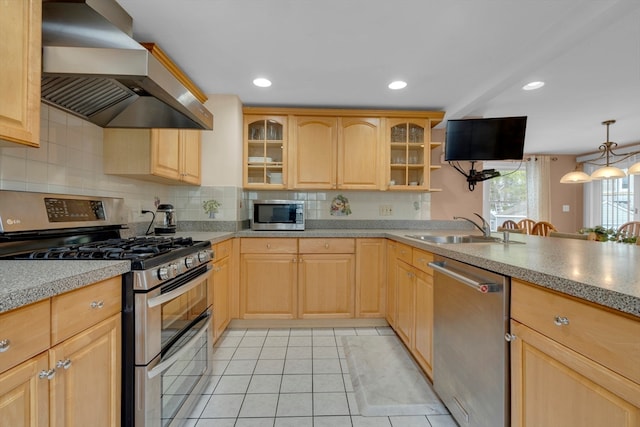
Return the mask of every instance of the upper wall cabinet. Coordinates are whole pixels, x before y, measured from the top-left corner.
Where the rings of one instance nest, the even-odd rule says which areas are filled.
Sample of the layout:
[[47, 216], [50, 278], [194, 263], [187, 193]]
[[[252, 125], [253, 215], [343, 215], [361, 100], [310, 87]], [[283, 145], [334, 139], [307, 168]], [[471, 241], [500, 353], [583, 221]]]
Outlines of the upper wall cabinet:
[[288, 133], [286, 116], [258, 115], [244, 115], [244, 150], [243, 173], [243, 184], [245, 188], [278, 189], [286, 188], [287, 182], [287, 171], [285, 167], [287, 160], [287, 140]]
[[169, 184], [197, 185], [201, 184], [201, 131], [188, 129], [126, 129], [106, 128], [104, 132], [103, 152], [104, 156], [104, 173]]
[[[429, 174], [433, 168], [430, 164], [430, 150], [434, 145], [430, 143], [430, 129], [442, 120], [444, 112], [424, 112], [402, 111], [317, 109], [271, 108], [246, 107], [244, 111], [245, 117], [245, 143], [244, 184], [246, 188], [267, 189], [311, 189], [386, 190], [429, 191]], [[283, 124], [281, 136], [279, 126], [275, 132], [276, 140], [267, 137], [270, 124]], [[404, 134], [411, 132], [415, 141], [407, 136], [403, 141], [400, 137], [400, 128], [405, 128]], [[392, 144], [392, 132], [395, 138]], [[395, 185], [389, 185], [393, 179]]]
[[428, 118], [393, 118], [387, 120], [385, 139], [389, 152], [388, 181], [388, 190], [399, 191], [408, 190], [413, 192], [417, 188], [423, 191], [438, 191], [430, 187], [430, 174], [432, 170], [440, 168], [440, 165], [431, 165], [431, 150], [441, 143], [431, 143], [430, 138], [432, 124]]
[[0, 25], [2, 37], [0, 44], [0, 119], [0, 146], [9, 146], [15, 143], [39, 148], [40, 119], [41, 44], [41, 12], [42, 4], [41, 0], [26, 0], [24, 1], [0, 1]]

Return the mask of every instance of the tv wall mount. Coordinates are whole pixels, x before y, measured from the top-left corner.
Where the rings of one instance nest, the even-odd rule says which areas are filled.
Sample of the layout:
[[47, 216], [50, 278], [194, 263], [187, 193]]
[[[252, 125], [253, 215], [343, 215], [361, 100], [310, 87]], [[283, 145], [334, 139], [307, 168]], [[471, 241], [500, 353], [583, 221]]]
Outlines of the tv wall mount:
[[466, 173], [459, 164], [454, 164], [453, 162], [449, 162], [449, 165], [465, 176], [468, 184], [469, 191], [474, 191], [476, 184], [479, 182], [494, 178], [500, 176], [500, 172], [493, 169], [485, 169], [481, 171], [477, 171], [475, 168], [475, 161], [471, 161], [471, 167], [469, 173]]

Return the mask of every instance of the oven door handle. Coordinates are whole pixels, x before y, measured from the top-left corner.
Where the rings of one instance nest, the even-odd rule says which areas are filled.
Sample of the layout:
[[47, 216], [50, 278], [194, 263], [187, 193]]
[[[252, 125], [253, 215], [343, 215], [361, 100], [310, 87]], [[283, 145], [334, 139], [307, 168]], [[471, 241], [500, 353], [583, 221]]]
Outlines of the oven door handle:
[[147, 302], [147, 306], [151, 308], [155, 307], [172, 300], [200, 285], [203, 281], [208, 279], [212, 269], [212, 265], [209, 263], [206, 268], [207, 272], [205, 274], [198, 276], [189, 282], [182, 286], [165, 294], [162, 294], [156, 297], [150, 298]]
[[208, 331], [211, 323], [210, 320], [211, 314], [209, 311], [205, 324], [183, 347], [167, 359], [159, 363], [153, 368], [146, 373], [149, 379], [153, 378], [169, 368], [198, 343], [199, 339]]

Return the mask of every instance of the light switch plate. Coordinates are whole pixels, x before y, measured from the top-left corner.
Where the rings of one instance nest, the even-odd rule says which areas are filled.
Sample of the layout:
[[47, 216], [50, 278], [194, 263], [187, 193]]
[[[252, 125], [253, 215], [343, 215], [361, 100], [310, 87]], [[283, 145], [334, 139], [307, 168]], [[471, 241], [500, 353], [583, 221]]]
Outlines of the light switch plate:
[[562, 211], [565, 212], [570, 212], [570, 205], [563, 205], [562, 207]]

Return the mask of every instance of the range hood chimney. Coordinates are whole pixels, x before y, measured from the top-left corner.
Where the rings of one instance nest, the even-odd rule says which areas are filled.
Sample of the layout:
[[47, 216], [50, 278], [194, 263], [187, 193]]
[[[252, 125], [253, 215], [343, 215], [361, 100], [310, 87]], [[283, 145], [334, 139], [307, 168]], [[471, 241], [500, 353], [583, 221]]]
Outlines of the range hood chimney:
[[209, 130], [213, 128], [213, 116], [203, 104], [207, 99], [195, 86], [158, 48], [151, 44], [146, 47], [132, 39], [132, 19], [123, 8], [113, 0], [43, 0], [42, 25], [43, 58], [42, 63], [42, 101], [69, 112], [103, 127], [126, 128], [188, 128]]

